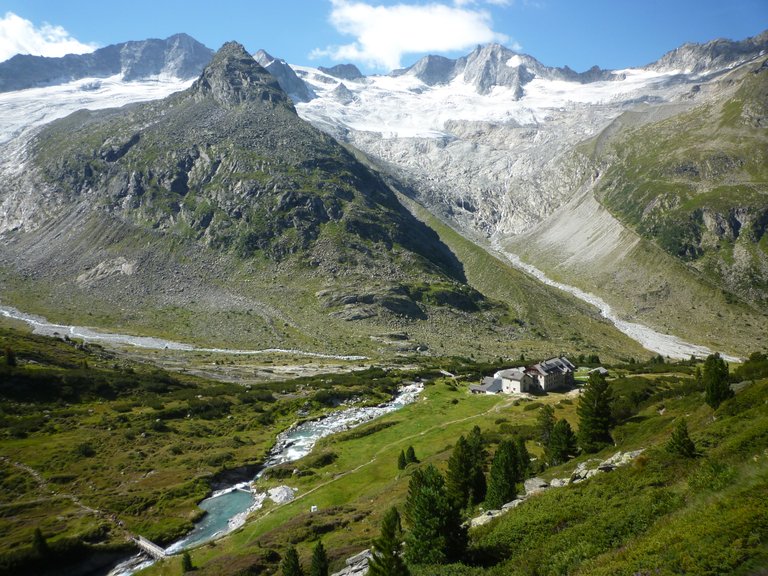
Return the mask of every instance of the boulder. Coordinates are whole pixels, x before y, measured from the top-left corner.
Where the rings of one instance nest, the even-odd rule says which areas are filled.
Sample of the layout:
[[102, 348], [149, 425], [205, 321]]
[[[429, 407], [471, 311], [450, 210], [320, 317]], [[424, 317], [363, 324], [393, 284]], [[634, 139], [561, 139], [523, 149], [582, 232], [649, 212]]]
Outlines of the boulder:
[[346, 560], [346, 567], [340, 571], [334, 573], [332, 576], [361, 576], [367, 573], [368, 569], [368, 562], [372, 555], [370, 550], [366, 549], [356, 555], [351, 557]]
[[502, 506], [502, 511], [505, 511], [516, 508], [518, 506], [523, 503], [524, 500], [519, 498], [507, 503]]
[[525, 480], [524, 485], [526, 495], [531, 495], [540, 492], [549, 488], [550, 486], [546, 481], [539, 477], [536, 477]]

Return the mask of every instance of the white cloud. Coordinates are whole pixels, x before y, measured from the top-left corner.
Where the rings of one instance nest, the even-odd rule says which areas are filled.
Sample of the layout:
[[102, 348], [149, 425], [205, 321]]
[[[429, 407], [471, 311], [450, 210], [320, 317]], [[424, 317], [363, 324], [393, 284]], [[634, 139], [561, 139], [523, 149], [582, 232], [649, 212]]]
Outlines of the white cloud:
[[372, 4], [357, 0], [331, 0], [332, 6], [330, 21], [339, 33], [356, 38], [353, 43], [314, 50], [310, 56], [314, 58], [328, 56], [337, 61], [349, 60], [362, 62], [369, 66], [391, 70], [400, 67], [403, 55], [433, 52], [447, 52], [464, 49], [491, 42], [506, 43], [509, 39], [506, 35], [493, 31], [491, 14], [485, 10], [467, 7], [467, 0], [461, 0], [450, 5], [435, 2], [423, 5], [398, 4], [386, 6]]
[[508, 6], [512, 5], [514, 0], [453, 0], [454, 5], [458, 6], [462, 6], [478, 4], [484, 3], [497, 6]]
[[44, 23], [40, 27], [36, 27], [33, 23], [11, 12], [7, 12], [0, 22], [0, 61], [4, 61], [17, 54], [28, 54], [54, 57], [72, 53], [79, 54], [91, 52], [96, 49], [96, 45], [82, 43], [75, 39], [62, 27]]

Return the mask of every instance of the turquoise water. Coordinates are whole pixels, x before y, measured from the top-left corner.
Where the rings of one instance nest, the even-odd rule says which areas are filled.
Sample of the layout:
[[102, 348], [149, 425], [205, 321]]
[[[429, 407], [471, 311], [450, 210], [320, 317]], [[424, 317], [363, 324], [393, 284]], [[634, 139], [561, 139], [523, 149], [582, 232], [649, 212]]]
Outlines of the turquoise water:
[[196, 525], [192, 532], [169, 548], [167, 552], [172, 552], [195, 546], [213, 539], [220, 534], [226, 533], [229, 529], [229, 520], [247, 509], [255, 503], [255, 499], [252, 493], [239, 490], [235, 490], [219, 496], [202, 501], [198, 506], [207, 513]]

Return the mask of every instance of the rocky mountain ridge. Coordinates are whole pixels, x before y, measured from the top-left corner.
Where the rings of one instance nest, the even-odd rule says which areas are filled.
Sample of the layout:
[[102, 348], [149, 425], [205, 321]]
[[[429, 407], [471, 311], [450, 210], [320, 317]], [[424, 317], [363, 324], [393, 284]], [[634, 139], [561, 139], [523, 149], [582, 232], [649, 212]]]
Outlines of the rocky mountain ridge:
[[310, 100], [316, 96], [311, 89], [300, 79], [289, 65], [284, 60], [274, 58], [264, 50], [260, 49], [254, 56], [255, 60], [274, 77], [275, 77], [283, 90], [296, 102], [305, 102]]
[[[342, 66], [324, 70], [296, 66], [296, 75], [317, 96], [308, 101], [292, 98], [299, 116], [365, 152], [380, 168], [396, 177], [400, 189], [477, 241], [503, 245], [529, 231], [534, 235], [551, 226], [571, 230], [577, 221], [582, 230], [593, 230], [592, 244], [601, 244], [609, 254], [612, 246], [624, 254], [641, 249], [647, 239], [636, 238], [625, 246], [617, 239], [632, 236], [626, 222], [606, 214], [606, 230], [597, 230], [584, 220], [601, 209], [592, 189], [614, 156], [605, 155], [598, 163], [586, 149], [607, 150], [614, 134], [691, 111], [738, 89], [733, 76], [745, 54], [760, 54], [760, 38], [754, 42], [744, 42], [745, 50], [719, 50], [718, 70], [687, 74], [675, 70], [631, 69], [617, 74], [596, 69], [579, 75], [567, 69], [548, 69], [529, 56], [516, 54], [498, 45], [483, 46], [458, 61], [429, 56], [408, 70], [386, 77], [362, 77], [356, 69]], [[180, 203], [161, 191], [171, 209], [149, 214], [158, 230], [179, 231], [190, 226], [203, 242], [230, 250], [274, 250], [273, 255], [283, 259], [321, 238], [266, 209], [255, 220], [281, 223], [275, 228], [265, 227], [248, 242], [237, 233], [219, 226], [229, 218], [243, 220], [243, 207], [229, 199], [221, 217], [187, 199]], [[683, 271], [671, 282], [663, 279], [668, 270], [656, 274], [643, 267], [646, 277], [660, 278], [659, 299], [639, 305], [634, 295], [629, 302], [612, 302], [627, 315], [642, 314], [645, 321], [658, 322], [663, 315], [663, 302], [679, 285], [696, 286], [702, 280]], [[174, 192], [185, 189], [183, 174], [194, 184], [196, 176], [185, 167], [207, 162], [196, 157], [200, 150], [182, 154], [161, 170], [160, 188]], [[379, 288], [367, 289], [352, 294], [317, 291], [332, 306], [353, 306], [342, 315], [358, 318], [368, 314], [367, 307], [381, 297]], [[131, 143], [132, 133], [105, 139], [104, 159], [127, 156], [145, 142]], [[745, 100], [741, 117], [758, 127], [763, 120], [758, 97]], [[217, 92], [229, 108], [239, 106], [239, 89], [226, 86]], [[562, 266], [562, 260], [546, 252], [532, 251], [528, 254], [543, 266]], [[292, 108], [275, 84], [260, 96]], [[283, 73], [291, 67], [265, 53], [257, 55], [267, 64], [277, 62]], [[26, 203], [29, 213], [42, 214], [51, 206]], [[5, 219], [4, 228], [11, 231], [24, 218]], [[711, 218], [712, 222], [730, 222], [727, 211]], [[161, 204], [144, 200], [144, 209], [155, 210]], [[622, 260], [616, 258], [604, 267], [607, 273]], [[292, 239], [273, 240], [287, 230]], [[608, 298], [619, 293], [608, 294], [581, 283]], [[204, 101], [207, 97], [198, 85], [198, 97]], [[261, 189], [250, 181], [245, 190]], [[560, 272], [578, 284], [579, 277]], [[19, 208], [5, 213], [19, 216]]]
[[[20, 150], [13, 169], [3, 174], [1, 238], [3, 244], [1, 284], [12, 285], [16, 276], [42, 278], [57, 285], [54, 301], [65, 294], [70, 308], [87, 301], [91, 309], [154, 316], [158, 310], [195, 309], [195, 318], [207, 318], [236, 309], [245, 323], [228, 337], [241, 340], [258, 325], [269, 345], [287, 345], [297, 339], [372, 331], [381, 335], [413, 323], [430, 323], [429, 337], [440, 336], [434, 328], [435, 314], [452, 318], [452, 326], [481, 326], [489, 334], [519, 330], [504, 319], [508, 307], [489, 300], [466, 283], [462, 264], [434, 232], [405, 209], [381, 177], [359, 162], [347, 149], [297, 116], [293, 103], [274, 78], [237, 43], [225, 44], [198, 78], [188, 89], [160, 100], [100, 111], [83, 110], [44, 126]], [[398, 347], [416, 348], [407, 335], [391, 341]], [[209, 326], [200, 333], [212, 337]], [[382, 335], [376, 342], [392, 340]]]
[[417, 77], [429, 86], [449, 83], [460, 76], [466, 84], [472, 85], [479, 94], [487, 94], [496, 86], [511, 88], [516, 98], [521, 98], [524, 93], [524, 86], [536, 78], [584, 83], [605, 80], [622, 79], [621, 75], [608, 70], [603, 70], [596, 66], [583, 73], [577, 73], [567, 67], [563, 68], [547, 67], [531, 56], [515, 52], [499, 44], [493, 43], [478, 47], [466, 56], [454, 60], [439, 56], [430, 55], [423, 58], [411, 67], [393, 72], [394, 76], [406, 74]]
[[768, 52], [768, 30], [758, 35], [739, 41], [724, 39], [717, 39], [703, 44], [695, 43], [687, 43], [669, 52], [653, 63], [645, 67], [650, 70], [661, 71], [679, 71], [686, 74], [703, 74], [716, 70], [720, 70], [750, 61]]
[[162, 75], [186, 79], [198, 76], [213, 55], [213, 51], [186, 34], [176, 34], [163, 40], [157, 39], [124, 42], [98, 49], [91, 53], [77, 55], [71, 54], [58, 58], [26, 55], [18, 55], [0, 63], [0, 92], [59, 84], [83, 78], [103, 78], [119, 75], [126, 82]]
[[[766, 34], [740, 42], [721, 41], [682, 48], [661, 58], [659, 65], [610, 73], [610, 80], [599, 70], [595, 78], [568, 79], [568, 72], [538, 68], [536, 62], [494, 46], [482, 47], [464, 58], [464, 74], [456, 75], [456, 61], [430, 56], [386, 82], [373, 76], [359, 82], [344, 81], [345, 98], [341, 101], [333, 91], [338, 84], [313, 69], [301, 68], [298, 73], [315, 89], [319, 97], [298, 107], [299, 113], [317, 126], [355, 145], [408, 184], [413, 197], [473, 238], [522, 252], [529, 261], [584, 289], [599, 294], [629, 318], [637, 318], [655, 327], [723, 347], [721, 337], [705, 327], [717, 321], [701, 310], [682, 317], [670, 312], [688, 298], [708, 298], [736, 326], [749, 327], [750, 305], [762, 306], [763, 264], [747, 264], [752, 248], [737, 258], [738, 267], [722, 262], [704, 272], [672, 253], [639, 263], [643, 251], [648, 254], [657, 237], [635, 230], [620, 213], [602, 215], [600, 203], [587, 197], [615, 158], [608, 153], [595, 162], [590, 149], [603, 150], [614, 136], [712, 105], [729, 107], [754, 126], [762, 125], [761, 96], [742, 98], [736, 92], [746, 78], [758, 77]], [[735, 158], [717, 160], [713, 151], [711, 161], [693, 162], [698, 187], [716, 173], [734, 175], [745, 170]], [[731, 208], [717, 210], [718, 217], [702, 211], [702, 223], [712, 219], [712, 230], [742, 211], [738, 194], [731, 197]], [[584, 258], [570, 251], [567, 236], [559, 237], [556, 230], [589, 230], [579, 245]], [[577, 270], [595, 265], [614, 280], [594, 283]], [[701, 236], [711, 246], [728, 244], [728, 233]], [[700, 58], [700, 66], [684, 73], [682, 58]], [[675, 164], [682, 172], [664, 175], [672, 183], [685, 174], [685, 161]], [[643, 271], [640, 278], [622, 282], [629, 268]], [[734, 331], [727, 346], [737, 346], [743, 335]], [[586, 218], [607, 222], [605, 229], [595, 228]], [[649, 131], [639, 148], [655, 140]], [[670, 215], [668, 232], [677, 226]], [[661, 197], [656, 211], [666, 211]], [[718, 140], [703, 136], [702, 145]], [[748, 308], [741, 308], [741, 298], [747, 298]], [[741, 269], [735, 276], [722, 271]], [[762, 143], [751, 148], [763, 151]], [[761, 221], [757, 214], [750, 221]]]

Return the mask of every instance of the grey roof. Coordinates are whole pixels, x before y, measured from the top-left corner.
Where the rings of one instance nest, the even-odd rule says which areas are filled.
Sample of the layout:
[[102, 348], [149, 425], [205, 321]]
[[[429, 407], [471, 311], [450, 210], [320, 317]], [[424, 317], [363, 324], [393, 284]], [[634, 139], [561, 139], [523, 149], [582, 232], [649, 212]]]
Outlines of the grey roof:
[[525, 376], [523, 369], [514, 368], [502, 370], [496, 373], [496, 376], [500, 378], [505, 378], [510, 380], [521, 381]]
[[491, 377], [484, 377], [481, 385], [470, 385], [470, 391], [477, 391], [493, 393], [501, 392], [502, 388], [501, 381]]
[[567, 358], [563, 357], [561, 358], [551, 358], [533, 366], [533, 369], [542, 374], [565, 373], [571, 372], [576, 368]]

